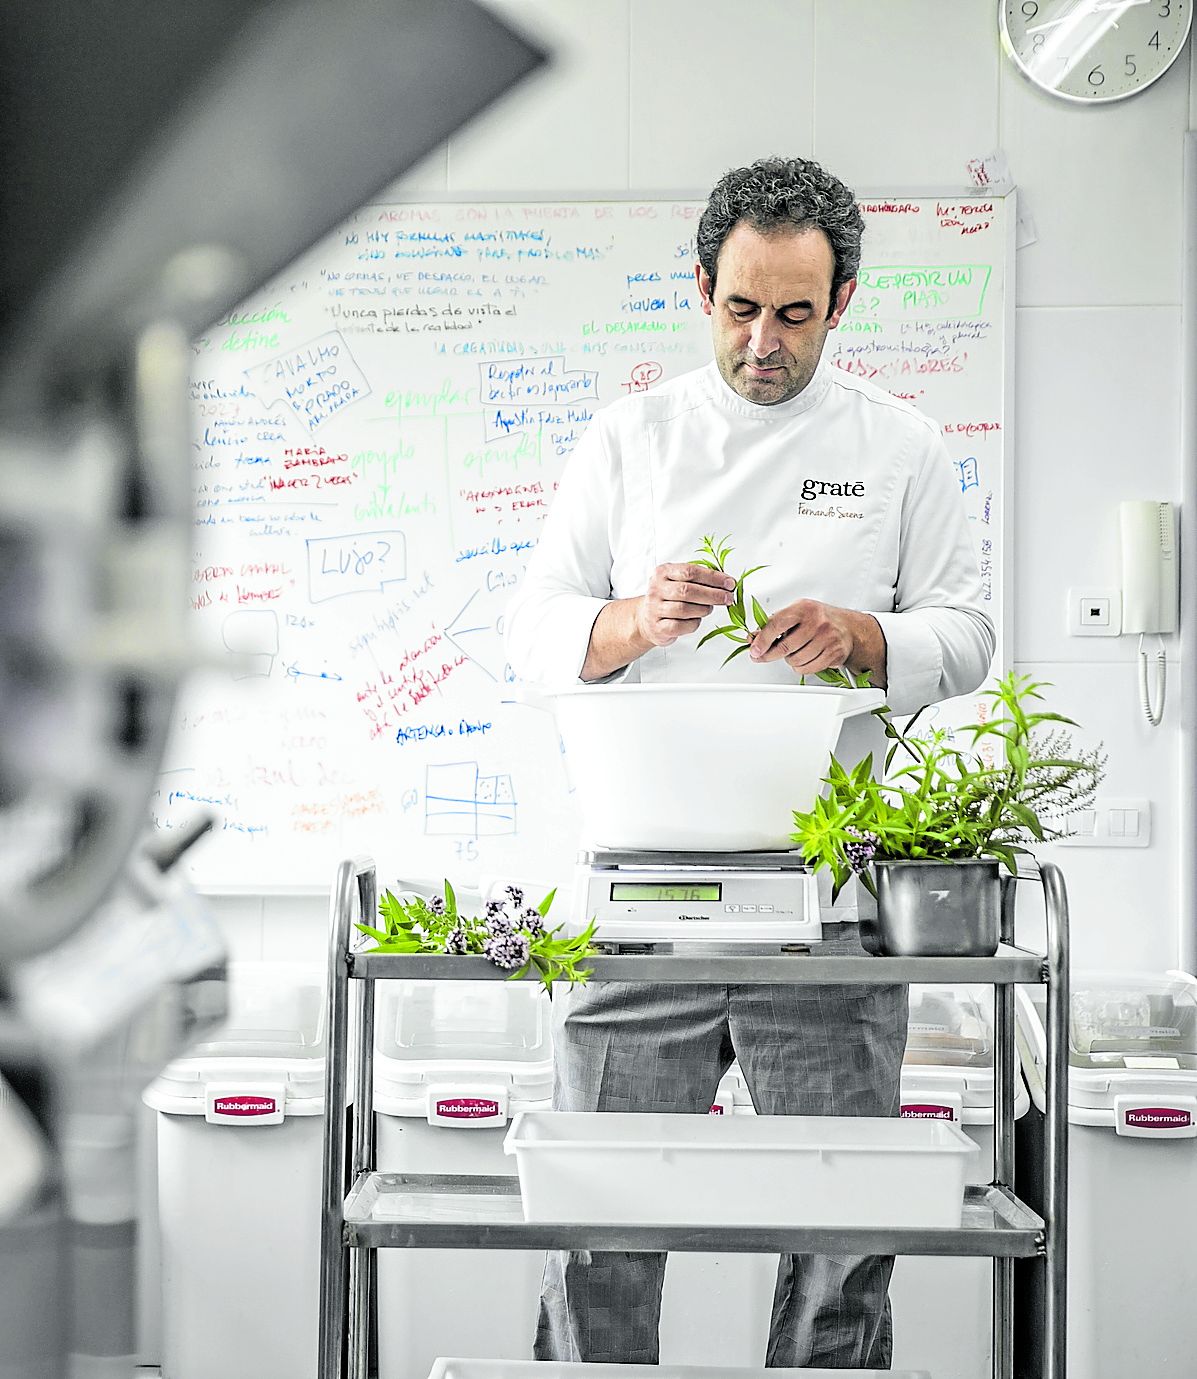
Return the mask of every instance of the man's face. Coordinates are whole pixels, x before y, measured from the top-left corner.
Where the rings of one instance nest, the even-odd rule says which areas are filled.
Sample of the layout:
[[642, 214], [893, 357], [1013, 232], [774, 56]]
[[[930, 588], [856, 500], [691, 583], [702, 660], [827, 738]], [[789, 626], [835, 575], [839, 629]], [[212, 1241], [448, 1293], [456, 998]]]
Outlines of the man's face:
[[742, 221], [728, 235], [719, 254], [715, 286], [700, 265], [695, 270], [704, 310], [711, 317], [715, 359], [722, 377], [735, 392], [750, 402], [766, 406], [790, 400], [805, 388], [815, 372], [829, 330], [836, 326], [855, 289], [855, 279], [841, 286], [829, 317], [834, 258], [829, 240], [821, 229], [784, 229], [763, 233]]

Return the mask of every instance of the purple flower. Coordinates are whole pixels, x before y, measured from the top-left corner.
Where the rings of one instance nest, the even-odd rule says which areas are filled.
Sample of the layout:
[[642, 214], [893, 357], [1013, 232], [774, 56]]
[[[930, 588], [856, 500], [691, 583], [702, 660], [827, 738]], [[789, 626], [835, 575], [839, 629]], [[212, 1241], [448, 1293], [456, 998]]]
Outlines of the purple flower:
[[526, 936], [511, 932], [490, 937], [485, 941], [483, 950], [486, 957], [498, 966], [506, 970], [518, 969], [528, 962], [530, 950], [529, 940]]
[[466, 932], [462, 926], [459, 924], [450, 930], [445, 940], [445, 953], [457, 955], [465, 955], [468, 951], [468, 944]]
[[440, 916], [444, 914], [446, 910], [446, 902], [441, 896], [433, 896], [427, 900], [427, 907], [433, 915]]
[[505, 913], [501, 912], [488, 918], [486, 922], [487, 934], [493, 937], [500, 937], [512, 934], [515, 930], [515, 926], [510, 918]]
[[489, 920], [505, 915], [505, 905], [503, 901], [496, 899], [491, 899], [486, 902], [485, 916]]
[[539, 910], [532, 906], [527, 906], [522, 911], [520, 917], [520, 924], [523, 929], [533, 936], [539, 936], [545, 932], [545, 925]]
[[853, 836], [856, 841], [844, 844], [843, 850], [846, 861], [852, 870], [859, 873], [865, 869], [874, 858], [880, 840], [876, 834], [849, 826], [844, 831]]
[[518, 907], [522, 905], [524, 901], [524, 892], [518, 885], [510, 884], [504, 888], [504, 893], [510, 900], [514, 906]]

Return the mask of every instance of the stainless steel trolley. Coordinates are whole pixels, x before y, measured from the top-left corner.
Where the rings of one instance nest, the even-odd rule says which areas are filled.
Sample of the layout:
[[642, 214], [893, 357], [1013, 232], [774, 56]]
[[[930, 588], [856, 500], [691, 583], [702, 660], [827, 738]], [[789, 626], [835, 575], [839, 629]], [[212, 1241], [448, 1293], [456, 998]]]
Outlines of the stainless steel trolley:
[[[1044, 1272], [1041, 1379], [1065, 1379], [1066, 1307], [1068, 907], [1062, 874], [1051, 864], [1020, 873], [1019, 882], [1038, 881], [1044, 893], [1047, 955], [1013, 945], [1016, 878], [1003, 877], [1002, 944], [989, 958], [819, 956], [817, 943], [807, 952], [787, 952], [777, 945], [656, 945], [653, 953], [605, 955], [592, 960], [593, 980], [687, 983], [976, 983], [995, 987], [995, 1118], [993, 1182], [967, 1188], [959, 1228], [756, 1228], [524, 1223], [516, 1179], [382, 1173], [376, 1171], [373, 1104], [374, 981], [386, 979], [504, 980], [506, 976], [483, 958], [365, 954], [352, 946], [355, 920], [373, 923], [377, 908], [376, 865], [366, 857], [342, 862], [331, 899], [324, 1166], [321, 1241], [319, 1379], [366, 1379], [375, 1248], [549, 1249], [868, 1253], [991, 1256], [993, 1268], [993, 1373], [996, 1379], [1014, 1379], [1014, 1260], [1037, 1259]], [[1014, 984], [1047, 984], [1047, 1064], [1043, 1217], [1014, 1196]], [[478, 1217], [378, 1220], [373, 1210], [380, 1197], [437, 1193], [477, 1195], [488, 1209]], [[346, 1151], [349, 1067], [354, 1067], [352, 1149]], [[355, 1017], [350, 1017], [350, 981], [359, 983]]]

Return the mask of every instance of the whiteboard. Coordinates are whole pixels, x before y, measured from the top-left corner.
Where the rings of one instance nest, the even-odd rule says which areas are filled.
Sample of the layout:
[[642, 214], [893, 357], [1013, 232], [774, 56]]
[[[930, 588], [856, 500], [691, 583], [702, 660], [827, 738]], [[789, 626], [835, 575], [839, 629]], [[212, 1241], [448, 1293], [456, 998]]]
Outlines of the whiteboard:
[[[201, 808], [215, 809], [220, 823], [188, 856], [193, 882], [207, 890], [326, 889], [342, 856], [369, 852], [387, 875], [470, 881], [501, 874], [560, 881], [573, 863], [576, 818], [556, 732], [544, 713], [513, 703], [501, 636], [504, 608], [535, 544], [567, 456], [598, 406], [710, 361], [710, 332], [692, 278], [700, 199], [395, 203], [367, 207], [193, 344], [195, 548], [191, 602], [203, 667], [187, 681], [152, 809], [159, 828], [181, 828]], [[990, 609], [1001, 633], [1008, 573], [1003, 542], [1012, 327], [1013, 199], [962, 195], [861, 198], [866, 227], [858, 292], [824, 354], [832, 363], [912, 401], [942, 425], [974, 527]]]

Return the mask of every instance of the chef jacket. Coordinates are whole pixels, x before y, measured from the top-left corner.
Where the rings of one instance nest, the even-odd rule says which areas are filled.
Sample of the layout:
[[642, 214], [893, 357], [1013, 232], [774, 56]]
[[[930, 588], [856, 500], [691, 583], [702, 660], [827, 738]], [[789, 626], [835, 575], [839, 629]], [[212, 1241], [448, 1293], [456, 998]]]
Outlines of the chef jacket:
[[[595, 618], [608, 600], [643, 595], [658, 564], [693, 560], [705, 534], [734, 548], [724, 563], [732, 576], [762, 564], [745, 587], [770, 612], [804, 597], [875, 615], [886, 640], [888, 702], [897, 715], [978, 687], [990, 668], [995, 639], [956, 474], [936, 425], [904, 401], [822, 360], [806, 389], [787, 402], [766, 406], [744, 400], [725, 383], [714, 362], [643, 393], [630, 395], [598, 411], [571, 456], [523, 580], [506, 612], [504, 633], [508, 662], [523, 679], [552, 689], [578, 684]], [[625, 682], [799, 683], [786, 662], [753, 663], [746, 653], [721, 666], [734, 643], [720, 636], [699, 647], [701, 635], [728, 618], [718, 606], [694, 634], [647, 652], [613, 677]], [[840, 746], [867, 742], [849, 719]]]

